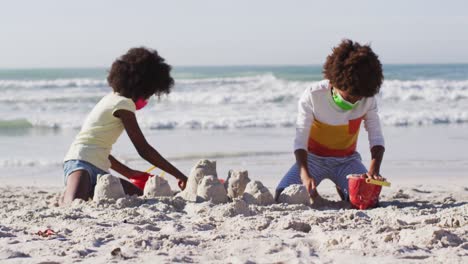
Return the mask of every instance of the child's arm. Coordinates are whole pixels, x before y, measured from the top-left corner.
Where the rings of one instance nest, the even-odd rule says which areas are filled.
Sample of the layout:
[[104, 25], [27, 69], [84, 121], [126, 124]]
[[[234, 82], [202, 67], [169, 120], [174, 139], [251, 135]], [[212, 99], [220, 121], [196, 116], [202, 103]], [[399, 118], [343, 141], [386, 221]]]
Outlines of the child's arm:
[[371, 162], [367, 175], [375, 179], [381, 180], [383, 179], [381, 175], [380, 174], [380, 167], [382, 162], [385, 149], [384, 147], [380, 145], [376, 145], [371, 148]]
[[371, 108], [366, 114], [364, 118], [365, 126], [368, 133], [368, 137], [370, 146], [371, 156], [371, 163], [367, 175], [372, 178], [380, 180], [384, 179], [380, 174], [380, 169], [385, 149], [384, 144], [384, 139], [381, 127], [380, 119], [378, 113], [377, 103], [374, 97], [373, 99], [373, 103]]
[[111, 169], [112, 169], [124, 176], [128, 178], [140, 175], [144, 173], [140, 171], [134, 170], [128, 167], [116, 159], [111, 155], [109, 155], [109, 159], [111, 163]]
[[314, 179], [310, 174], [308, 168], [307, 155], [307, 144], [309, 136], [310, 128], [314, 119], [313, 108], [313, 104], [310, 90], [309, 88], [304, 91], [298, 103], [298, 113], [296, 121], [296, 134], [294, 142], [294, 152], [297, 164], [300, 170], [300, 177], [302, 182], [305, 186], [310, 194], [314, 197], [318, 195], [316, 188], [316, 183]]
[[315, 179], [311, 176], [308, 169], [307, 158], [307, 151], [303, 149], [298, 149], [293, 153], [295, 153], [296, 161], [298, 165], [300, 172], [300, 178], [303, 184], [306, 188], [311, 197], [314, 198], [319, 195], [316, 189], [317, 187]]
[[185, 186], [185, 182], [187, 181], [187, 177], [163, 157], [147, 142], [139, 126], [134, 113], [130, 111], [124, 110], [118, 110], [113, 114], [122, 120], [125, 129], [129, 137], [133, 144], [136, 148], [140, 156], [150, 163], [156, 166], [166, 172], [172, 175], [180, 181], [184, 183], [183, 186]]

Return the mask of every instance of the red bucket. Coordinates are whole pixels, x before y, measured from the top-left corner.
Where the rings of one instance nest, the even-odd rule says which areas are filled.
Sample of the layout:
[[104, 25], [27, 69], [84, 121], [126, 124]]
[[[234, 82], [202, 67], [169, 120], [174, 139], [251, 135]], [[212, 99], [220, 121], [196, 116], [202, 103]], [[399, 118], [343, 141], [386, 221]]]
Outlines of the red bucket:
[[139, 188], [139, 189], [144, 190], [145, 185], [150, 176], [154, 176], [148, 173], [145, 173], [139, 176], [129, 178], [130, 182], [132, 183]]
[[382, 186], [366, 183], [366, 178], [362, 177], [359, 175], [348, 175], [349, 196], [352, 207], [358, 209], [363, 210], [374, 207], [377, 205]]

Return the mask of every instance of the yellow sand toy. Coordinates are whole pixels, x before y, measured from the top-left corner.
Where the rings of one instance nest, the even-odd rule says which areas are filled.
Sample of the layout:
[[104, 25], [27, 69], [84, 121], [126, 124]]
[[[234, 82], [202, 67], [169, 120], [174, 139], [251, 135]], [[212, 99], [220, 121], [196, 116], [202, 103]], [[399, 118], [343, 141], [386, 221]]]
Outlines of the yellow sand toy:
[[366, 183], [371, 184], [382, 186], [389, 187], [391, 186], [391, 183], [386, 181], [374, 180], [375, 179], [366, 178]]
[[[150, 167], [147, 171], [146, 169], [145, 173], [149, 173], [148, 174], [153, 170], [157, 168], [156, 166], [154, 166]], [[165, 173], [163, 170], [160, 176], [160, 177], [164, 178]]]

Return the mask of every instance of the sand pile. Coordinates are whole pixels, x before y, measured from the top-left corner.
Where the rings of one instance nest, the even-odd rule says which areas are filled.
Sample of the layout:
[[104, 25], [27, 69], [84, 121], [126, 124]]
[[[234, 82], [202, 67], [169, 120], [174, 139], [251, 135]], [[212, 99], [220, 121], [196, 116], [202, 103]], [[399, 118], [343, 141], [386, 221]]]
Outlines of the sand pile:
[[157, 175], [149, 178], [145, 185], [144, 192], [144, 196], [149, 197], [173, 196], [173, 193], [167, 180]]
[[220, 182], [217, 176], [216, 167], [216, 161], [204, 160], [200, 160], [192, 169], [188, 179], [186, 189], [178, 194], [177, 197], [180, 197], [188, 201], [196, 202], [200, 202], [209, 201], [216, 204], [220, 203], [224, 203], [229, 201], [225, 187]]
[[213, 176], [217, 178], [216, 166], [216, 162], [208, 160], [200, 160], [192, 169], [188, 178], [187, 184], [185, 189], [177, 195], [188, 201], [197, 202], [197, 196], [198, 186], [202, 180], [204, 176]]
[[247, 184], [247, 185], [243, 194], [243, 200], [249, 204], [262, 205], [269, 205], [274, 203], [274, 199], [270, 191], [259, 181], [252, 181]]
[[232, 199], [239, 197], [242, 197], [243, 194], [247, 185], [250, 181], [247, 171], [239, 171], [231, 170], [228, 172], [228, 176], [225, 182], [225, 187], [227, 191], [227, 195]]
[[[188, 201], [197, 202], [201, 202], [210, 201], [216, 204], [229, 202], [229, 200], [233, 201], [238, 198], [243, 200], [246, 204], [265, 205], [269, 205], [274, 203], [274, 199], [270, 191], [259, 181], [252, 182], [249, 177], [247, 170], [240, 171], [230, 170], [227, 178], [224, 184], [221, 184], [217, 176], [216, 167], [216, 162], [208, 160], [200, 160], [192, 169], [188, 180], [186, 189], [178, 194], [177, 197], [180, 197]], [[246, 215], [247, 213], [243, 212], [242, 214]], [[235, 203], [239, 204], [239, 200]]]
[[279, 197], [278, 202], [282, 203], [295, 204], [299, 204], [310, 205], [310, 196], [307, 191], [307, 190], [304, 185], [298, 184], [293, 184], [284, 189], [282, 193], [281, 193]]
[[[239, 198], [248, 204], [267, 205], [274, 203], [273, 197], [269, 190], [259, 181], [251, 182], [248, 176], [248, 172], [244, 170], [240, 171], [230, 170], [224, 185], [218, 180], [216, 169], [216, 161], [204, 160], [200, 160], [193, 167], [189, 176], [185, 190], [177, 194], [177, 196], [187, 201], [196, 202], [211, 202], [215, 204], [225, 203]], [[112, 199], [116, 200], [125, 196], [123, 189], [118, 178], [111, 175], [106, 175], [99, 178], [95, 193], [94, 199], [96, 202], [105, 201]], [[149, 177], [144, 189], [144, 196], [149, 198], [156, 197], [172, 197], [173, 193], [167, 180], [159, 176]], [[124, 199], [119, 201], [119, 206], [127, 204], [133, 204], [136, 202], [131, 199]]]
[[104, 175], [98, 176], [97, 181], [95, 188], [93, 200], [98, 202], [101, 200], [116, 199], [126, 196], [119, 178], [113, 176], [109, 174]]
[[210, 175], [208, 176], [204, 176], [201, 181], [198, 185], [197, 190], [197, 202], [210, 201], [215, 204], [224, 203], [229, 201], [226, 191], [223, 185], [216, 176]]

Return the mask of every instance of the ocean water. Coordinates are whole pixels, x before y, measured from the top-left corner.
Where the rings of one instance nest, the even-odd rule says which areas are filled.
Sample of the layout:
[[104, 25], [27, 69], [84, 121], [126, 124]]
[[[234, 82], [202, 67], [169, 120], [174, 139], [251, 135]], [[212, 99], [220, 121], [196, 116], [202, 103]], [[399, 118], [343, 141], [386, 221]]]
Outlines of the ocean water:
[[[297, 101], [303, 90], [322, 79], [321, 66], [234, 66], [230, 67], [175, 67], [173, 73], [176, 83], [170, 95], [152, 99], [147, 107], [137, 113], [140, 125], [153, 144], [159, 144], [170, 159], [188, 168], [198, 158], [206, 156], [216, 159], [235, 160], [246, 166], [245, 160], [258, 162], [248, 166], [257, 168], [258, 172], [273, 173], [269, 160], [287, 160], [288, 165], [282, 165], [286, 169], [291, 161], [290, 146], [293, 135]], [[0, 173], [19, 177], [32, 171], [37, 175], [60, 175], [61, 160], [87, 114], [102, 97], [111, 91], [106, 82], [107, 68], [91, 68], [87, 69], [2, 69], [0, 75]], [[382, 122], [388, 128], [416, 129], [420, 131], [442, 131], [448, 126], [457, 136], [459, 131], [465, 131], [468, 124], [468, 65], [455, 64], [451, 65], [384, 65], [385, 79], [379, 95], [379, 109]], [[115, 150], [128, 163], [144, 168], [145, 163], [140, 161], [125, 135]], [[463, 156], [450, 156], [449, 160], [463, 160]], [[464, 140], [462, 146], [468, 147]]]
[[[187, 67], [175, 68], [174, 73], [176, 84], [171, 94], [152, 101], [139, 115], [141, 127], [149, 129], [238, 129], [256, 127], [290, 127], [294, 125], [297, 100], [303, 90], [322, 79], [320, 66], [239, 67]], [[83, 119], [100, 98], [110, 91], [106, 81], [106, 69], [51, 69], [29, 70], [0, 70], [0, 130], [11, 128], [79, 128]], [[385, 68], [385, 79], [379, 96], [381, 117], [384, 124], [392, 126], [411, 126], [468, 123], [468, 65], [390, 65]]]

